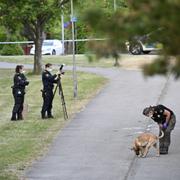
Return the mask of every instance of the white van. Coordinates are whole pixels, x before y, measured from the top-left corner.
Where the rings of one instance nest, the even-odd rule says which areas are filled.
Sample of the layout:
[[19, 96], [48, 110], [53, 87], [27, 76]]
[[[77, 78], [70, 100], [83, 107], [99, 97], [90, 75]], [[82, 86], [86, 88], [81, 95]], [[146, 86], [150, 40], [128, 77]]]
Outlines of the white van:
[[[59, 40], [53, 39], [55, 40], [45, 40], [43, 41], [42, 50], [42, 55], [60, 55], [64, 53], [64, 48], [63, 50], [62, 42]], [[33, 45], [30, 51], [30, 54], [33, 55], [35, 54], [35, 45]]]

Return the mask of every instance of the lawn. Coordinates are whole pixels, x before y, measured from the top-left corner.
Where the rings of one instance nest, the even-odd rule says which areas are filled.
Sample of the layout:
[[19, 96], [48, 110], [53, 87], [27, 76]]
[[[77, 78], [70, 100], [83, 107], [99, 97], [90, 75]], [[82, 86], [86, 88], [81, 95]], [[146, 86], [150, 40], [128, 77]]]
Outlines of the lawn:
[[62, 82], [67, 108], [68, 114], [70, 118], [66, 122], [63, 117], [61, 101], [59, 96], [57, 92], [53, 104], [53, 113], [56, 118], [48, 120], [43, 120], [40, 118], [40, 114], [42, 103], [42, 99], [40, 89], [42, 88], [41, 79], [40, 75], [33, 75], [30, 73], [26, 76], [30, 82], [30, 84], [27, 89], [25, 100], [25, 105], [26, 109], [25, 114], [25, 120], [21, 121], [15, 122], [10, 121], [10, 118], [13, 105], [13, 98], [11, 92], [12, 78], [15, 70], [4, 70], [0, 69], [0, 109], [1, 113], [0, 120], [0, 180], [15, 180], [22, 176], [25, 168], [29, 166], [33, 160], [46, 153], [50, 144], [59, 131], [70, 121], [74, 115], [78, 112], [88, 103], [90, 99], [96, 95], [104, 86], [108, 81], [102, 77], [93, 74], [87, 73], [78, 72], [78, 98], [74, 101], [73, 94], [73, 90], [72, 73], [67, 71], [62, 78]]
[[[88, 57], [85, 55], [76, 55], [76, 64], [77, 66], [86, 67], [84, 66], [93, 67], [113, 67], [114, 61], [113, 59], [102, 59], [104, 58], [97, 60], [93, 59], [92, 61], [89, 61]], [[0, 56], [0, 62], [8, 62], [20, 64], [33, 64], [34, 60], [34, 56], [28, 55], [30, 56]], [[43, 64], [49, 63], [49, 62], [53, 64], [60, 64], [64, 63], [71, 66], [73, 63], [72, 59], [72, 55], [58, 56], [49, 56], [47, 55], [42, 57]]]
[[[120, 63], [120, 68], [131, 69], [141, 69], [141, 68], [144, 64], [148, 64], [154, 61], [158, 56], [156, 55], [136, 55], [138, 56], [127, 54], [121, 54], [119, 61]], [[114, 67], [114, 59], [112, 58], [107, 58], [109, 59], [103, 58], [102, 58], [98, 60], [93, 59], [92, 61], [89, 61], [88, 57], [85, 55], [76, 55], [76, 65], [80, 67], [95, 67], [110, 68]], [[64, 64], [71, 66], [73, 65], [72, 56], [73, 55], [66, 55], [64, 56], [43, 56], [42, 59], [43, 64], [50, 63], [57, 65]], [[0, 56], [0, 62], [7, 62], [19, 64], [33, 64], [34, 61], [33, 56]]]

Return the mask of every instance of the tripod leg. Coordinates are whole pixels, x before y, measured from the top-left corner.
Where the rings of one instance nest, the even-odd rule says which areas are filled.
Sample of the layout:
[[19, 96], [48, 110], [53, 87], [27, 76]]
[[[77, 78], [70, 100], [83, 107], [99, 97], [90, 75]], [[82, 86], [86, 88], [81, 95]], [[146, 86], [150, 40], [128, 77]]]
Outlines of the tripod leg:
[[67, 120], [68, 118], [67, 110], [66, 107], [64, 99], [63, 100], [62, 106], [63, 108], [64, 119]]
[[56, 93], [58, 85], [59, 84], [57, 84], [54, 91], [53, 96], [54, 97], [52, 98], [53, 100]]
[[63, 111], [64, 119], [67, 120], [68, 118], [68, 116], [65, 102], [63, 91], [61, 83], [59, 83], [59, 94], [61, 95], [61, 99]]

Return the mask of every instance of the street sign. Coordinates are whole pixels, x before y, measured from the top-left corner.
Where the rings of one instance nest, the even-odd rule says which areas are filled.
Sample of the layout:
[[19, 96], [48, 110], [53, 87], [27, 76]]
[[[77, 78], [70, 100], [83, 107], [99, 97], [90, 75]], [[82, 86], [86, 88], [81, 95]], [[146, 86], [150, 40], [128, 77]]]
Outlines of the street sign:
[[75, 16], [71, 18], [71, 22], [77, 22], [77, 16], [76, 18]]
[[71, 22], [65, 22], [64, 24], [64, 28], [69, 28], [71, 26]]

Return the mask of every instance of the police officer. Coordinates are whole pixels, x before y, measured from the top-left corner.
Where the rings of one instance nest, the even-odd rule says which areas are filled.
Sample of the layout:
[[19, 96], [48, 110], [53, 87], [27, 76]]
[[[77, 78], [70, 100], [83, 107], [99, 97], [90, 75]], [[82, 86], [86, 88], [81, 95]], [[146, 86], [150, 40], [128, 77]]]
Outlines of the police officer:
[[170, 109], [164, 106], [164, 105], [158, 104], [160, 105], [147, 107], [143, 110], [143, 114], [146, 116], [151, 117], [157, 124], [158, 122], [159, 128], [161, 131], [162, 129], [164, 133], [164, 137], [161, 139], [159, 141], [160, 154], [168, 154], [168, 150], [170, 145], [171, 139], [171, 132], [174, 128], [175, 127], [176, 119], [174, 112]]
[[25, 87], [29, 84], [29, 80], [28, 82], [27, 79], [24, 74], [25, 70], [24, 72], [24, 66], [22, 65], [17, 65], [15, 70], [14, 81], [14, 85], [12, 87], [12, 91], [14, 99], [14, 107], [13, 107], [11, 120], [13, 121], [18, 120], [22, 120], [23, 118], [22, 114], [23, 110], [23, 106], [25, 93]]
[[43, 104], [41, 112], [41, 115], [42, 119], [50, 118], [54, 118], [52, 114], [52, 107], [53, 97], [53, 93], [54, 83], [57, 83], [58, 79], [57, 81], [57, 76], [60, 72], [59, 71], [55, 74], [53, 75], [51, 74], [52, 68], [52, 64], [49, 63], [45, 65], [45, 69], [42, 74], [42, 79], [43, 87], [42, 94], [43, 100]]

